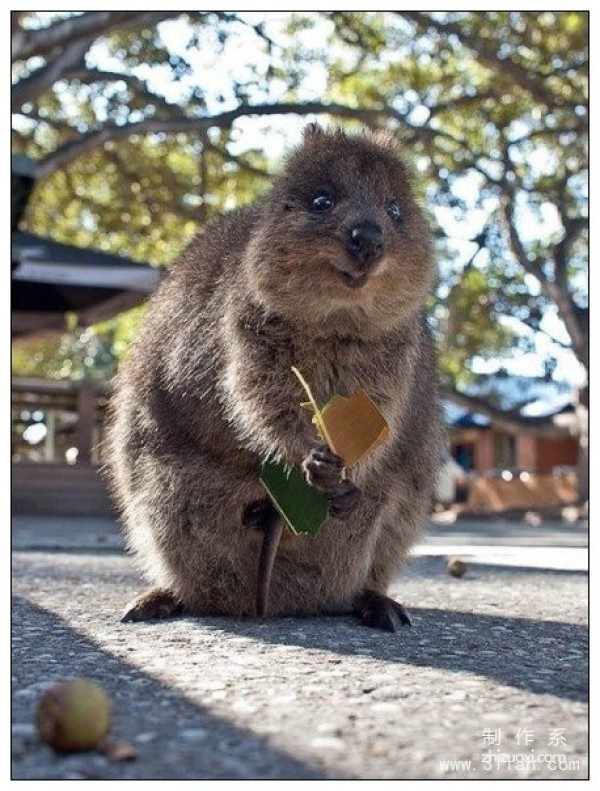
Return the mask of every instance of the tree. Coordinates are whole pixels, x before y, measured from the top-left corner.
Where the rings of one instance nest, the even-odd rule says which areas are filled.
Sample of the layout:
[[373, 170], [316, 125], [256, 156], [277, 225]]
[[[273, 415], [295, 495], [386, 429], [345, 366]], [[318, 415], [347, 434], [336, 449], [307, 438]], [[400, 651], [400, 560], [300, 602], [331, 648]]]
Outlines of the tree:
[[[170, 261], [212, 213], [249, 199], [264, 186], [273, 163], [258, 140], [238, 139], [241, 120], [290, 114], [327, 116], [347, 125], [387, 126], [402, 136], [411, 155], [438, 240], [442, 274], [433, 313], [439, 344], [444, 393], [455, 401], [477, 407], [515, 429], [524, 426], [545, 435], [562, 431], [550, 418], [523, 418], [518, 409], [502, 409], [482, 397], [478, 388], [482, 359], [502, 370], [545, 335], [551, 335], [540, 377], [552, 380], [556, 362], [568, 347], [586, 372], [589, 364], [587, 285], [587, 143], [588, 14], [580, 12], [322, 12], [291, 14], [279, 23], [269, 15], [220, 12], [109, 12], [13, 14], [13, 147], [39, 160], [40, 185], [26, 223], [36, 231], [162, 264]], [[587, 480], [587, 383], [583, 381], [578, 396], [582, 497]], [[249, 53], [242, 65], [229, 69], [230, 59]], [[220, 84], [210, 79], [210, 64], [219, 66]]]
[[[373, 45], [369, 53], [362, 51], [360, 79], [370, 83], [369, 95], [372, 102], [384, 101], [405, 119], [404, 135], [415, 152], [421, 169], [430, 175], [430, 202], [446, 208], [437, 214], [442, 233], [457, 219], [476, 214], [480, 223], [471, 236], [473, 254], [448, 267], [437, 314], [448, 331], [440, 341], [446, 394], [457, 402], [469, 404], [516, 429], [527, 424], [515, 409], [509, 415], [466, 396], [464, 387], [473, 377], [472, 363], [480, 354], [497, 356], [499, 369], [504, 363], [501, 352], [520, 347], [510, 328], [518, 324], [534, 332], [524, 336], [525, 343], [548, 331], [546, 319], [554, 310], [565, 330], [568, 345], [587, 374], [577, 397], [580, 446], [580, 496], [587, 500], [587, 432], [589, 344], [587, 289], [587, 129], [588, 22], [586, 13], [537, 13], [503, 12], [434, 14], [398, 11], [398, 24], [390, 24], [389, 18], [346, 13], [334, 15], [337, 33], [359, 51], [366, 35]], [[340, 99], [356, 90], [356, 77], [341, 64], [334, 78]], [[380, 59], [394, 44], [403, 55], [382, 68]], [[548, 378], [554, 363], [551, 351], [541, 378]], [[540, 434], [554, 431], [548, 420], [537, 423]], [[453, 239], [441, 240], [452, 261]], [[566, 344], [561, 338], [550, 337], [555, 349]]]

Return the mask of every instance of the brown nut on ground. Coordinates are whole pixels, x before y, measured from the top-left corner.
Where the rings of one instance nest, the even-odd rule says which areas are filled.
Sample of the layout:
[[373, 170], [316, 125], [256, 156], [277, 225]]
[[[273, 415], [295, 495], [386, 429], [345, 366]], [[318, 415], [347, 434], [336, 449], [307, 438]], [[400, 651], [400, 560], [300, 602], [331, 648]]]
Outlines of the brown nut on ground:
[[111, 722], [111, 704], [106, 694], [96, 683], [83, 679], [73, 679], [55, 685], [42, 696], [37, 708], [36, 721], [40, 737], [58, 752], [65, 753], [89, 750], [97, 746], [108, 732]]
[[462, 560], [458, 558], [453, 558], [448, 561], [447, 566], [447, 570], [450, 575], [458, 578], [462, 577], [465, 573], [467, 569], [467, 564]]

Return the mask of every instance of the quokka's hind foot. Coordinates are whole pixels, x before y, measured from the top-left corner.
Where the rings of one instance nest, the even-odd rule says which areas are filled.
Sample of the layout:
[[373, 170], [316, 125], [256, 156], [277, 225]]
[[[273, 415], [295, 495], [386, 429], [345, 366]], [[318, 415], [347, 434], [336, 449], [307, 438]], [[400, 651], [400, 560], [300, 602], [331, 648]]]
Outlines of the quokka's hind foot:
[[357, 598], [354, 603], [354, 614], [358, 616], [362, 623], [368, 626], [391, 632], [395, 632], [404, 626], [411, 626], [411, 621], [401, 604], [390, 598], [373, 590], [364, 590]]
[[179, 614], [183, 612], [183, 606], [181, 602], [177, 600], [171, 592], [160, 588], [151, 588], [136, 597], [127, 605], [121, 618], [121, 622], [135, 622], [162, 619], [168, 618]]

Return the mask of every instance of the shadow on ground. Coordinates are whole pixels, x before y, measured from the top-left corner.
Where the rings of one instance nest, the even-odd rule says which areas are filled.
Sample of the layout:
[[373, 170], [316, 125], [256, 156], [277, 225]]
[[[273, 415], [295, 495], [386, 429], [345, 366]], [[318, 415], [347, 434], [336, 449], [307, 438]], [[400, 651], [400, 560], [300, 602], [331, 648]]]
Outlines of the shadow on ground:
[[[63, 620], [19, 597], [13, 599], [13, 624], [19, 623], [19, 634], [27, 634], [27, 641], [16, 640], [13, 648], [12, 669], [13, 682], [12, 721], [17, 724], [17, 737], [13, 739], [12, 779], [100, 778], [143, 779], [314, 779], [326, 776], [253, 735], [217, 717], [166, 686], [99, 648], [80, 634], [70, 629]], [[82, 675], [99, 683], [109, 695], [114, 705], [113, 736], [130, 739], [136, 735], [152, 735], [152, 739], [138, 744], [140, 755], [136, 762], [112, 764], [95, 752], [59, 757], [35, 736], [18, 737], [18, 731], [33, 722], [36, 705], [47, 683]]]
[[[538, 694], [549, 694], [572, 701], [586, 701], [588, 692], [587, 648], [588, 634], [585, 626], [559, 622], [427, 608], [412, 608], [410, 613], [413, 625], [393, 634], [367, 629], [350, 617], [291, 618], [271, 619], [267, 621], [240, 621], [224, 618], [199, 618], [201, 628], [211, 628], [273, 644], [303, 646], [349, 655], [367, 655], [378, 660], [443, 670], [455, 673], [470, 673], [487, 677], [495, 682]], [[191, 629], [198, 628], [198, 620], [187, 616]]]

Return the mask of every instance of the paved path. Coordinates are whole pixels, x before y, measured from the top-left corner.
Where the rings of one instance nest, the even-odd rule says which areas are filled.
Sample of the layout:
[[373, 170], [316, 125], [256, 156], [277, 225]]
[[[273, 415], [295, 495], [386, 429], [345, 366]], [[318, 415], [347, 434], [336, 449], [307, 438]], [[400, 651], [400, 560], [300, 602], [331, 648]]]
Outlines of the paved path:
[[517, 520], [465, 520], [448, 524], [431, 524], [423, 543], [414, 549], [414, 554], [421, 556], [457, 556], [469, 562], [493, 565], [575, 571], [588, 571], [588, 528], [586, 522], [569, 523], [545, 520], [538, 524]]
[[[140, 586], [132, 561], [121, 552], [113, 526], [99, 521], [17, 519], [14, 526], [13, 581], [13, 778], [77, 778], [168, 779], [235, 778], [578, 778], [587, 777], [587, 574], [471, 563], [465, 578], [448, 577], [443, 557], [413, 557], [393, 590], [409, 609], [415, 626], [393, 636], [370, 630], [348, 618], [286, 619], [241, 622], [216, 618], [182, 618], [158, 624], [120, 624], [117, 613]], [[91, 677], [105, 688], [114, 703], [114, 736], [131, 741], [140, 751], [136, 762], [111, 763], [96, 753], [59, 757], [36, 739], [32, 723], [37, 699], [50, 682], [74, 676]]]

